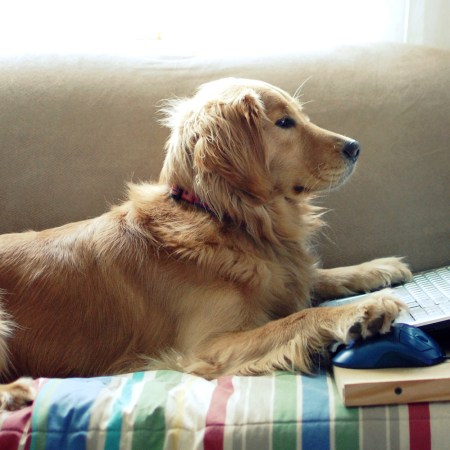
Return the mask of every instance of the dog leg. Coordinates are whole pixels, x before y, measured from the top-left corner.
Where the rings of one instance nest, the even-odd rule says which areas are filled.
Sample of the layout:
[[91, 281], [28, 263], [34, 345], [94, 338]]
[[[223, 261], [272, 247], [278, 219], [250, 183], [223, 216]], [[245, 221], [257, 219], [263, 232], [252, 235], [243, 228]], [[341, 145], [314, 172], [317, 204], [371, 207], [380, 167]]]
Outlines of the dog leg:
[[[9, 384], [0, 384], [0, 412], [3, 410], [14, 410], [19, 409], [29, 404], [34, 400], [36, 393], [33, 384], [33, 380], [29, 378], [21, 378]], [[7, 374], [8, 372], [8, 352], [7, 341], [11, 334], [15, 326], [7, 313], [0, 309], [0, 373]], [[0, 301], [4, 291], [0, 290]]]
[[367, 292], [410, 280], [412, 275], [407, 265], [403, 263], [401, 258], [392, 257], [377, 259], [357, 265], [330, 269], [317, 269], [317, 278], [314, 285], [313, 295], [314, 300], [322, 301], [327, 299], [331, 299], [360, 292]]
[[226, 374], [240, 374], [245, 375], [269, 373], [277, 369], [307, 373], [312, 373], [314, 366], [314, 360], [317, 356], [326, 354], [330, 344], [336, 341], [346, 343], [358, 337], [367, 337], [377, 333], [386, 333], [391, 327], [393, 321], [405, 306], [402, 302], [385, 291], [380, 291], [358, 305], [335, 307], [310, 308], [291, 315], [285, 318], [270, 322], [261, 327], [246, 331], [225, 334], [205, 344], [203, 350], [191, 358], [178, 355], [177, 366], [178, 370], [194, 373], [207, 378], [213, 378]]
[[0, 412], [3, 410], [17, 410], [32, 403], [36, 397], [36, 392], [33, 386], [33, 380], [29, 378], [20, 378], [12, 383], [3, 385], [0, 385]]

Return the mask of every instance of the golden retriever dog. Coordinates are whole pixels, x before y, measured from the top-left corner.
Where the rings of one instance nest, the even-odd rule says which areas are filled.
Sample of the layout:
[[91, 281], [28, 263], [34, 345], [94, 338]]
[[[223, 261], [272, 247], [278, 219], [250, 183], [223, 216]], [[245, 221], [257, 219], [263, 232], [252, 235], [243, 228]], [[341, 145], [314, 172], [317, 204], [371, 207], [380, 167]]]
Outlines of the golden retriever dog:
[[316, 302], [350, 293], [371, 290], [409, 279], [410, 271], [399, 258], [384, 258], [353, 266], [334, 269], [320, 269], [310, 244], [312, 235], [321, 226], [320, 211], [310, 203], [315, 194], [340, 186], [351, 174], [360, 153], [358, 142], [315, 126], [303, 112], [301, 102], [280, 89], [261, 81], [225, 79], [204, 84], [192, 98], [173, 101], [165, 109], [165, 124], [172, 130], [166, 146], [166, 156], [158, 184], [129, 185], [128, 200], [96, 218], [43, 231], [1, 235], [0, 240], [0, 370], [4, 384], [0, 386], [2, 408], [17, 408], [34, 398], [31, 383], [25, 377], [58, 377], [107, 375], [159, 368], [170, 368], [210, 378], [226, 374], [265, 374], [278, 369], [308, 373], [314, 369], [314, 361], [335, 341], [343, 342], [388, 331], [404, 305], [386, 290], [375, 293], [357, 306], [313, 307]]

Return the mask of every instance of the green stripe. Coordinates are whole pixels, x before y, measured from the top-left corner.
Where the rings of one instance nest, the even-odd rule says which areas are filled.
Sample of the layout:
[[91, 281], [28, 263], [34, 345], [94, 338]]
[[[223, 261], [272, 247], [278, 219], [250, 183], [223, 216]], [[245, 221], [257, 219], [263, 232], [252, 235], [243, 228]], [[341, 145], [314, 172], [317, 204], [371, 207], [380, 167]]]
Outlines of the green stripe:
[[345, 407], [341, 399], [337, 390], [336, 384], [333, 379], [332, 386], [333, 384], [333, 390], [335, 410], [335, 430], [334, 434], [335, 450], [359, 450], [359, 408], [355, 407]]
[[34, 400], [32, 419], [32, 437], [30, 446], [30, 450], [46, 450], [46, 435], [48, 417], [54, 394], [63, 380], [48, 380], [41, 389], [35, 401]]
[[111, 414], [109, 418], [106, 430], [105, 447], [103, 448], [110, 450], [119, 450], [120, 442], [119, 436], [120, 437], [122, 426], [122, 418], [123, 408], [131, 401], [133, 386], [138, 383], [142, 382], [144, 376], [144, 372], [137, 372], [132, 374], [132, 376], [126, 380], [125, 384], [119, 398], [115, 402], [112, 408]]
[[144, 448], [150, 448], [153, 450], [163, 450], [166, 430], [165, 415], [165, 407], [169, 391], [179, 383], [183, 374], [176, 371], [163, 371], [158, 371], [154, 379], [147, 381], [144, 380], [144, 387], [139, 399], [135, 406], [136, 410], [136, 415], [133, 432], [132, 450], [141, 450]]
[[273, 421], [274, 425], [272, 437], [272, 446], [273, 450], [285, 450], [296, 449], [297, 445], [297, 375], [286, 372], [277, 372], [274, 377], [275, 384], [273, 405], [274, 409]]

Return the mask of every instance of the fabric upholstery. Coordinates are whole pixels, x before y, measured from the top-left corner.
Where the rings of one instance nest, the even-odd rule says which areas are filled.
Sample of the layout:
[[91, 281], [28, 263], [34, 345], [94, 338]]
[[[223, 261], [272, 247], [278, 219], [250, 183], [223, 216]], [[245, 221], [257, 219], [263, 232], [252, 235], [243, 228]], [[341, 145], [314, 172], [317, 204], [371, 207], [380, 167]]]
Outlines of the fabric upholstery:
[[292, 93], [307, 79], [302, 93], [306, 112], [316, 124], [357, 139], [362, 144], [362, 155], [355, 174], [346, 186], [319, 199], [319, 203], [330, 210], [326, 217], [330, 225], [317, 241], [325, 266], [352, 264], [376, 257], [390, 255], [405, 255], [415, 271], [448, 263], [450, 209], [448, 205], [449, 185], [450, 52], [422, 47], [383, 44], [363, 47], [347, 47], [313, 53], [240, 56], [203, 56], [168, 52], [158, 47], [114, 54], [28, 55], [0, 56], [0, 233], [46, 228], [98, 215], [123, 198], [126, 181], [157, 180], [164, 154], [163, 149], [168, 133], [158, 122], [161, 99], [190, 95], [200, 83], [226, 76], [257, 78], [275, 84]]

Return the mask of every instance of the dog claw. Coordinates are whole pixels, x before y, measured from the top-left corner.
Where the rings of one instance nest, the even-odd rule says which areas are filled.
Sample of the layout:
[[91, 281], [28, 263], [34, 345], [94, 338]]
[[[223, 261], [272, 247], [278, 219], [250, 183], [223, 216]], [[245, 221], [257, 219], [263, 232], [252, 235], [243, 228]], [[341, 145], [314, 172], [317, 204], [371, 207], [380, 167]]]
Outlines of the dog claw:
[[383, 313], [381, 316], [375, 319], [368, 323], [368, 327], [367, 325], [368, 330], [371, 334], [375, 334], [379, 332], [383, 325], [385, 320], [385, 316]]
[[356, 322], [350, 327], [349, 332], [349, 333], [352, 337], [352, 338], [356, 339], [360, 337], [362, 333], [362, 325], [360, 322]]

